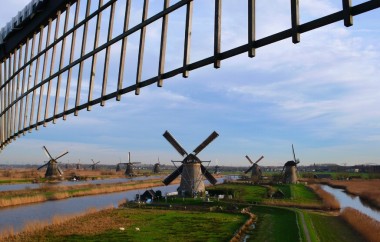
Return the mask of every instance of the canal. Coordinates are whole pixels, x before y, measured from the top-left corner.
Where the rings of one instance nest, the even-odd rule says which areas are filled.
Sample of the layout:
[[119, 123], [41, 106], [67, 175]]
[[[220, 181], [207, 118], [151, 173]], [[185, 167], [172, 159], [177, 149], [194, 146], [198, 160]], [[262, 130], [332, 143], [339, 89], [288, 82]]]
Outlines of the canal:
[[380, 211], [375, 208], [371, 207], [361, 200], [359, 196], [354, 196], [349, 194], [344, 191], [346, 190], [331, 187], [327, 185], [322, 185], [321, 188], [327, 192], [333, 195], [338, 201], [340, 203], [341, 211], [345, 208], [349, 207], [353, 208], [370, 217], [380, 222]]

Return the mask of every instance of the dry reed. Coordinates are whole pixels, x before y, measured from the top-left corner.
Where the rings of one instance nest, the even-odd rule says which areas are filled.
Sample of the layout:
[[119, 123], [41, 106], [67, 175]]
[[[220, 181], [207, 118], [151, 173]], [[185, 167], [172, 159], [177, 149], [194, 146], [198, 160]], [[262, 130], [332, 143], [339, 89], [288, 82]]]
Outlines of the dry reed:
[[332, 210], [336, 210], [340, 209], [340, 205], [339, 203], [333, 195], [323, 190], [320, 186], [321, 185], [314, 184], [307, 186], [310, 188], [322, 199], [323, 203], [323, 209]]
[[369, 241], [373, 242], [380, 241], [380, 222], [379, 222], [360, 212], [352, 208], [345, 208], [342, 212], [340, 216], [357, 231], [364, 237]]
[[[21, 232], [17, 233], [15, 233], [13, 228], [12, 227], [5, 230], [1, 231], [0, 236], [0, 241], [23, 241], [25, 237], [26, 238], [35, 233], [44, 229], [48, 226], [57, 226], [65, 223], [71, 220], [88, 215], [94, 214], [94, 213], [98, 212], [98, 209], [94, 208], [89, 208], [84, 212], [75, 214], [67, 215], [55, 215], [51, 220], [51, 222], [47, 221], [39, 221], [37, 220], [28, 222], [24, 227]], [[108, 207], [104, 209], [109, 209], [109, 207]]]

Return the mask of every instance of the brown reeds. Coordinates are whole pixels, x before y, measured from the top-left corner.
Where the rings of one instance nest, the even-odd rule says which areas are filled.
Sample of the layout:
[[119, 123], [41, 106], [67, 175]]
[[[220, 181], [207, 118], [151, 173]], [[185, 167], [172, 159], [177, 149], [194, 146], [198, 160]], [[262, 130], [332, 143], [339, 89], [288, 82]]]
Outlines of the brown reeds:
[[[93, 214], [98, 212], [98, 209], [94, 208], [89, 208], [84, 212], [75, 214], [67, 215], [55, 215], [51, 221], [31, 221], [27, 223], [24, 227], [21, 232], [15, 233], [13, 228], [11, 227], [5, 230], [1, 231], [0, 236], [0, 241], [24, 241], [30, 236], [44, 229], [48, 226], [57, 226], [65, 223], [71, 220], [74, 220], [84, 216]], [[109, 207], [104, 209], [110, 209]]]
[[0, 207], [14, 206], [19, 205], [33, 203], [42, 202], [47, 200], [45, 196], [41, 195], [36, 195], [32, 196], [18, 197], [4, 198], [0, 198]]
[[310, 188], [322, 199], [323, 203], [323, 209], [330, 210], [336, 210], [340, 209], [340, 205], [339, 203], [333, 195], [325, 191], [317, 184], [313, 184], [308, 186]]
[[242, 238], [250, 228], [252, 224], [256, 221], [257, 218], [256, 215], [250, 212], [249, 208], [243, 208], [241, 212], [242, 214], [246, 214], [249, 216], [248, 220], [244, 223], [234, 235], [231, 239], [230, 242], [237, 242], [242, 241]]
[[360, 212], [352, 208], [345, 208], [342, 212], [340, 216], [352, 227], [357, 231], [364, 237], [369, 241], [373, 242], [380, 241], [380, 222], [379, 222]]

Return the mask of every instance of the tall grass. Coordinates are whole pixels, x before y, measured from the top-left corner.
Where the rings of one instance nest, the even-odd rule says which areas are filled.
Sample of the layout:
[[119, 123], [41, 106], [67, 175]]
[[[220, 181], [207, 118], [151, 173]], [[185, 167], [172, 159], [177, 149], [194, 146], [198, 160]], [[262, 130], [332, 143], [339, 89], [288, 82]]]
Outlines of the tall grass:
[[345, 208], [342, 212], [340, 216], [364, 237], [369, 241], [379, 241], [380, 239], [380, 222], [377, 221], [364, 214], [363, 214], [356, 210], [352, 208]]
[[323, 208], [329, 210], [336, 210], [340, 209], [340, 205], [339, 203], [333, 195], [323, 190], [320, 186], [321, 185], [313, 184], [308, 186], [322, 199], [323, 203]]
[[46, 196], [42, 195], [35, 195], [33, 196], [18, 197], [4, 198], [0, 198], [0, 207], [14, 206], [19, 205], [25, 204], [32, 203], [42, 202], [47, 200]]
[[[34, 234], [39, 231], [41, 231], [48, 226], [53, 225], [60, 225], [68, 221], [73, 220], [74, 220], [80, 217], [98, 212], [98, 209], [94, 208], [90, 208], [85, 211], [85, 212], [68, 215], [55, 215], [51, 220], [51, 221], [46, 220], [42, 221], [37, 220], [28, 222], [23, 228], [20, 232], [16, 233], [12, 227], [9, 228], [2, 231], [1, 230], [0, 237], [0, 241], [23, 241], [25, 237], [26, 238]], [[109, 206], [108, 208], [104, 208], [106, 209], [110, 209]]]

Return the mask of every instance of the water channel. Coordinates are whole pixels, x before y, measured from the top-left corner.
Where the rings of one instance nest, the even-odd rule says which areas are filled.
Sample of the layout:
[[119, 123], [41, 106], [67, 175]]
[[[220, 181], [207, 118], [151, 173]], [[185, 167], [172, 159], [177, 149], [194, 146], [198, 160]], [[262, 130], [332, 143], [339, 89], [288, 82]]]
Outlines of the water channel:
[[[39, 188], [43, 186], [71, 186], [87, 184], [106, 184], [119, 183], [132, 181], [145, 180], [148, 178], [144, 176], [141, 177], [124, 178], [102, 179], [93, 180], [75, 181], [64, 181], [57, 183], [32, 183], [14, 184], [10, 184], [0, 185], [0, 192], [5, 191], [11, 191], [29, 189], [34, 189]], [[163, 178], [163, 176], [150, 176], [149, 179], [154, 179]]]
[[[123, 192], [90, 196], [80, 197], [54, 201], [49, 201], [41, 203], [32, 204], [13, 207], [3, 208], [0, 209], [0, 232], [12, 227], [15, 232], [22, 230], [28, 222], [39, 220], [40, 221], [51, 221], [54, 216], [59, 215], [66, 215], [82, 213], [91, 208], [95, 208], [100, 209], [111, 206], [117, 207], [119, 201], [124, 199], [133, 200], [137, 193], [142, 194], [146, 189], [141, 189], [139, 190], [134, 190]], [[160, 190], [163, 195], [167, 193], [176, 191], [179, 184], [166, 186], [154, 187], [153, 190]], [[218, 183], [223, 182], [223, 178], [217, 178]], [[209, 184], [206, 180], [204, 184]]]
[[380, 211], [376, 209], [371, 207], [363, 202], [360, 198], [361, 197], [351, 195], [345, 192], [345, 190], [343, 189], [334, 188], [326, 185], [322, 185], [321, 188], [327, 192], [328, 192], [333, 195], [337, 199], [340, 204], [341, 210], [342, 210], [347, 207], [349, 207], [353, 208], [370, 217], [380, 222]]

